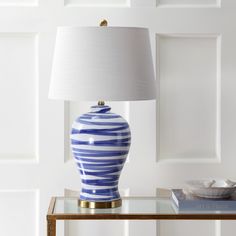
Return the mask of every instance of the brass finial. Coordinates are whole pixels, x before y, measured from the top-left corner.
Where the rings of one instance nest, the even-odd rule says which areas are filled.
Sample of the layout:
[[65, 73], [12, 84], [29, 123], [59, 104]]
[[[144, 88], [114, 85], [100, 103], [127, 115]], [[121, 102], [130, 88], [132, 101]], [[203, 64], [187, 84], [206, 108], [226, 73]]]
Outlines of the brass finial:
[[105, 102], [103, 101], [98, 101], [98, 106], [104, 106], [105, 104]]
[[100, 26], [108, 26], [108, 23], [106, 19], [104, 19], [100, 22]]

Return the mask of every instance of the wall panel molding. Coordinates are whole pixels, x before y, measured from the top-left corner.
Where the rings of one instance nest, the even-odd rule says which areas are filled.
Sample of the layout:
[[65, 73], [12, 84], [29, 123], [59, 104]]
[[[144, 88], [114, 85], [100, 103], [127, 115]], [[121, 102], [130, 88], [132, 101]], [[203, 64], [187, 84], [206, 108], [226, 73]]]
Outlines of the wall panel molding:
[[27, 6], [25, 7], [30, 6], [28, 7], [34, 6], [38, 6], [38, 0], [0, 0], [0, 7], [4, 6], [11, 7], [20, 7], [24, 6], [22, 7]]
[[18, 160], [27, 161], [38, 160], [38, 89], [38, 37], [37, 33], [0, 33], [0, 48], [1, 52], [0, 59], [1, 66], [0, 77], [0, 92], [1, 120], [0, 127], [1, 131], [0, 136], [1, 145], [0, 150], [0, 161], [20, 161]]
[[221, 74], [220, 70], [221, 64], [220, 60], [221, 56], [221, 36], [217, 35], [192, 34], [183, 34], [163, 35], [159, 34], [156, 38], [158, 51], [157, 60], [159, 64], [160, 78], [160, 113], [159, 121], [160, 137], [158, 161], [169, 160], [176, 162], [206, 162], [210, 163], [215, 162], [220, 162], [221, 156], [221, 129], [220, 125], [221, 121]]
[[66, 6], [77, 7], [75, 6], [82, 7], [129, 7], [131, 3], [130, 0], [95, 0], [64, 0], [64, 5]]
[[221, 0], [156, 0], [156, 5], [157, 7], [178, 8], [220, 8], [221, 6]]
[[35, 236], [39, 236], [39, 190], [35, 189], [29, 190], [18, 190], [11, 189], [7, 190], [0, 190], [0, 207], [1, 235], [16, 235]]

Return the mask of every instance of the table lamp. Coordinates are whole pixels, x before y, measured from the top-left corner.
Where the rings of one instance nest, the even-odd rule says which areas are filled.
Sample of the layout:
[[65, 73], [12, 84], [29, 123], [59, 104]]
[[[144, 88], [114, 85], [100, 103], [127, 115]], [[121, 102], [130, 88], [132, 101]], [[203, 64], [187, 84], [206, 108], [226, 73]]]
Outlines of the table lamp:
[[[148, 29], [144, 28], [128, 27], [59, 27], [57, 33], [49, 94], [49, 98], [71, 101], [99, 101], [96, 105], [92, 106], [90, 112], [82, 115], [75, 120], [72, 126], [71, 135], [71, 146], [74, 159], [81, 176], [81, 188], [79, 200], [79, 206], [87, 208], [108, 208], [119, 207], [122, 203], [118, 188], [119, 177], [129, 151], [131, 140], [131, 134], [128, 123], [119, 115], [111, 112], [111, 108], [106, 105], [104, 101], [124, 101], [147, 100], [155, 99], [156, 94], [154, 73]], [[108, 22], [104, 21], [99, 26], [106, 26]]]

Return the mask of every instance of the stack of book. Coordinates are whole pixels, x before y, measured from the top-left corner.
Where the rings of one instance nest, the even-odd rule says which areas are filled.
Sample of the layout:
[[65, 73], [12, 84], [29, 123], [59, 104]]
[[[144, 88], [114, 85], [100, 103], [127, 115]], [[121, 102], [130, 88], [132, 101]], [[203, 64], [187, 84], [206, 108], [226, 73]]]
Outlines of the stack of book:
[[197, 197], [189, 193], [184, 192], [184, 190], [180, 189], [172, 189], [172, 200], [174, 208], [178, 210], [179, 211], [235, 211], [236, 209], [236, 195], [232, 195], [230, 198], [224, 199], [217, 199], [203, 198]]

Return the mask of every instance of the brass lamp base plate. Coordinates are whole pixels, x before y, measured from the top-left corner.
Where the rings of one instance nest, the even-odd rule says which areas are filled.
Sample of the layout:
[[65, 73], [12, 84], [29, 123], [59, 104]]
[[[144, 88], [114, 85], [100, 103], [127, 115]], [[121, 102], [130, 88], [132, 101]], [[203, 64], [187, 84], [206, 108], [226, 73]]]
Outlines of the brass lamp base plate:
[[104, 202], [91, 202], [83, 200], [79, 200], [79, 202], [78, 202], [80, 207], [85, 208], [97, 209], [108, 208], [113, 208], [120, 207], [122, 205], [122, 201], [121, 199], [117, 199], [119, 200]]

